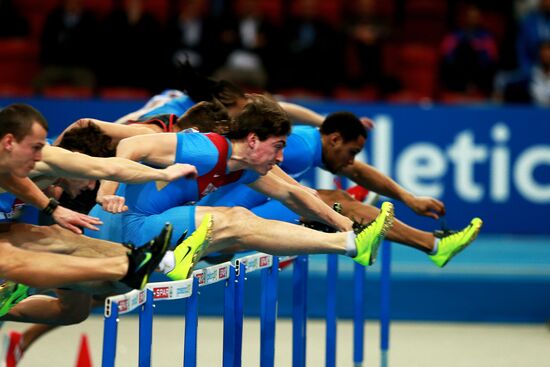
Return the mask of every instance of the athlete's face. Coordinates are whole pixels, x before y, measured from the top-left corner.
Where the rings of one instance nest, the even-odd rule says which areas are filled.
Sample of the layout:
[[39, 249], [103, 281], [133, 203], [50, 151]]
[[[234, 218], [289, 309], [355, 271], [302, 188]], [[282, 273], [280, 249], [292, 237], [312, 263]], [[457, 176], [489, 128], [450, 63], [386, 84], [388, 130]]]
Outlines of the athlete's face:
[[8, 156], [6, 167], [12, 174], [18, 177], [26, 177], [34, 167], [36, 162], [40, 161], [42, 158], [42, 149], [45, 144], [45, 140], [47, 133], [45, 129], [38, 123], [33, 123], [30, 133], [18, 142], [12, 134], [5, 135], [2, 139], [4, 150]]
[[345, 167], [354, 163], [355, 157], [363, 148], [366, 139], [361, 135], [356, 140], [344, 141], [339, 133], [332, 133], [325, 141], [323, 145], [323, 162], [327, 170], [328, 170], [332, 173], [337, 173]]
[[64, 178], [60, 178], [56, 184], [63, 188], [64, 192], [65, 192], [72, 198], [74, 198], [84, 191], [89, 190], [93, 190], [96, 184], [96, 180], [88, 179]]
[[263, 141], [262, 141], [255, 135], [250, 136], [248, 141], [250, 149], [249, 161], [251, 165], [259, 174], [264, 175], [276, 165], [280, 164], [283, 160], [283, 150], [286, 144], [286, 136], [271, 137]]

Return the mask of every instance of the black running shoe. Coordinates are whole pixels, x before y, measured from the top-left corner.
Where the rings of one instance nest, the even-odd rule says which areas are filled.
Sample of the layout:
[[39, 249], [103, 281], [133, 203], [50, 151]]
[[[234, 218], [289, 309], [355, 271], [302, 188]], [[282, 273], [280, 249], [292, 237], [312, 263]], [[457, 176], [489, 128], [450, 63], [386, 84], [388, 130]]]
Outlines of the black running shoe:
[[[327, 224], [321, 222], [315, 221], [303, 222], [305, 221], [300, 221], [300, 225], [312, 229], [323, 232], [330, 233], [334, 233], [338, 231], [333, 227]], [[336, 213], [341, 213], [342, 209], [342, 207], [340, 203], [339, 202], [335, 202], [332, 207], [334, 211], [338, 212]]]
[[157, 267], [168, 249], [173, 229], [171, 224], [167, 223], [163, 228], [159, 235], [148, 243], [138, 248], [134, 248], [128, 253], [129, 265], [128, 272], [120, 281], [132, 288], [137, 289], [143, 289], [147, 283], [150, 275]]
[[[161, 260], [163, 255], [169, 248], [171, 238], [173, 231], [173, 225], [169, 223], [166, 223], [163, 228], [159, 235], [147, 244], [145, 246], [151, 253], [153, 257], [160, 256]], [[162, 252], [162, 255], [159, 253]]]

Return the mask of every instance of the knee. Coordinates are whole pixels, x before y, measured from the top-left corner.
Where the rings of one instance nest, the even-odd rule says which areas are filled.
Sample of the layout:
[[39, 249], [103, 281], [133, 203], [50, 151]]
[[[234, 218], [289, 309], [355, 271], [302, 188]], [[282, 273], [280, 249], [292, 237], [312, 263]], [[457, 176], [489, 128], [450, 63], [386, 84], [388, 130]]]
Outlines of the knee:
[[84, 321], [89, 317], [90, 311], [88, 310], [74, 309], [68, 311], [60, 324], [63, 325], [72, 325], [80, 323]]
[[60, 324], [65, 325], [69, 325], [81, 323], [87, 319], [90, 313], [91, 307], [91, 302], [90, 298], [79, 299], [78, 301], [68, 302], [65, 300], [60, 301], [60, 306], [62, 317]]
[[227, 215], [230, 219], [231, 218], [236, 221], [242, 221], [244, 217], [245, 218], [254, 216], [254, 214], [249, 210], [243, 207], [240, 207], [236, 206], [238, 207], [233, 207], [228, 209]]
[[234, 225], [243, 222], [243, 218], [247, 218], [255, 215], [251, 211], [243, 207], [217, 207], [214, 213], [214, 221], [218, 224], [223, 223], [227, 225]]
[[216, 238], [227, 236], [232, 236], [232, 234], [236, 233], [243, 229], [243, 225], [246, 226], [250, 221], [254, 215], [254, 214], [247, 209], [242, 207], [225, 207], [223, 208], [217, 208], [213, 213], [214, 232]]

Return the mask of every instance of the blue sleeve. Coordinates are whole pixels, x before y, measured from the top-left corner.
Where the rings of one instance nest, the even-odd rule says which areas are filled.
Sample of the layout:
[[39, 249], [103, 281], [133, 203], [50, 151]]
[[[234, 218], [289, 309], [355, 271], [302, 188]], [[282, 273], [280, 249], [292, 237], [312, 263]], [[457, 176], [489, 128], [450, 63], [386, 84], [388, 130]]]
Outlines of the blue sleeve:
[[283, 152], [283, 160], [281, 167], [285, 172], [291, 176], [299, 175], [304, 172], [312, 168], [313, 163], [315, 160], [315, 150], [313, 146], [307, 142], [305, 138], [296, 134], [291, 134], [287, 140], [287, 144]]
[[196, 103], [188, 96], [184, 95], [173, 99], [164, 104], [144, 114], [140, 118], [148, 117], [166, 114], [174, 114], [180, 116], [185, 113], [185, 112]]

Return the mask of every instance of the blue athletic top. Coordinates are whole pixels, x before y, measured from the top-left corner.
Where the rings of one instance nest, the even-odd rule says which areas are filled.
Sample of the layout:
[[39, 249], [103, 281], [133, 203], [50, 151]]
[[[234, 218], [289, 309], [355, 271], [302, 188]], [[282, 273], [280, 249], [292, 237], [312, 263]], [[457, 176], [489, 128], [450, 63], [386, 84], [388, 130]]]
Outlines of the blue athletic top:
[[[287, 139], [287, 143], [283, 154], [284, 158], [280, 167], [288, 174], [295, 179], [299, 181], [309, 170], [317, 167], [324, 168], [322, 161], [322, 145], [320, 133], [318, 129], [306, 126], [293, 127], [292, 132]], [[198, 205], [205, 206], [240, 206], [251, 209], [265, 202], [270, 198], [245, 186], [241, 185], [237, 187], [231, 186], [221, 188], [215, 193], [204, 198], [199, 201]]]
[[299, 181], [310, 169], [318, 167], [324, 168], [322, 160], [322, 145], [320, 133], [318, 129], [310, 126], [297, 126], [292, 128], [292, 132], [288, 138], [283, 155], [283, 161], [280, 167], [290, 176]]
[[[193, 203], [199, 200], [200, 196], [199, 189], [199, 181], [209, 174], [218, 163], [219, 153], [218, 147], [204, 133], [178, 133], [175, 163], [185, 163], [194, 165], [197, 169], [199, 176], [197, 180], [180, 179], [169, 183], [159, 190], [156, 182], [140, 184], [126, 185], [126, 202], [129, 208], [129, 212], [149, 215], [158, 214], [174, 207]], [[240, 183], [245, 184], [253, 182], [259, 178], [259, 174], [250, 170], [244, 170], [241, 176], [233, 182], [226, 184], [232, 186]], [[231, 143], [229, 145], [226, 161], [231, 155]], [[215, 191], [216, 188], [207, 183], [209, 191]], [[216, 174], [211, 181], [219, 180]], [[226, 175], [231, 174], [226, 170]]]
[[191, 107], [196, 104], [190, 97], [186, 95], [182, 95], [182, 96], [172, 99], [164, 104], [140, 116], [139, 119], [141, 119], [159, 115], [170, 114], [174, 114], [180, 116], [184, 113]]

